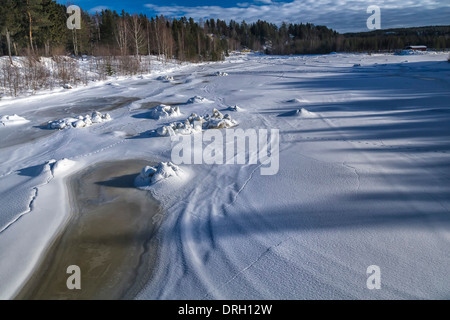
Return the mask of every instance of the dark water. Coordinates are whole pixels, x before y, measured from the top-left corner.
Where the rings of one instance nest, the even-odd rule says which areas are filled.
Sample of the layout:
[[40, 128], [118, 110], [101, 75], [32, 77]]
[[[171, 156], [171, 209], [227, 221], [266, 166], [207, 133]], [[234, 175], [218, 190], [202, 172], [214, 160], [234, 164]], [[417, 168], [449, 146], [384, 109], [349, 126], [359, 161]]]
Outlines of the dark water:
[[[151, 270], [155, 259], [157, 244], [153, 237], [156, 227], [151, 219], [161, 211], [158, 205], [148, 193], [134, 188], [134, 180], [142, 168], [152, 163], [134, 159], [133, 161], [103, 163], [89, 168], [71, 179], [70, 183], [73, 208], [73, 217], [65, 229], [57, 238], [30, 279], [15, 299], [129, 299], [134, 297], [151, 276]], [[81, 270], [81, 290], [69, 290], [65, 284], [69, 276], [66, 272], [69, 265], [78, 265]]]

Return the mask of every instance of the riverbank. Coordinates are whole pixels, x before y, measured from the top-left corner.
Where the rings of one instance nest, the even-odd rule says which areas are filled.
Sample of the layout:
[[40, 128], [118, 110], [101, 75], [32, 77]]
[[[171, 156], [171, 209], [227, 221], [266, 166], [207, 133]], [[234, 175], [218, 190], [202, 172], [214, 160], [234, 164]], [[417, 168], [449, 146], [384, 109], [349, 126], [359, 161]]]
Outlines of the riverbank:
[[[73, 214], [67, 225], [50, 247], [36, 270], [16, 297], [16, 299], [129, 299], [133, 298], [151, 276], [151, 270], [155, 260], [157, 244], [153, 238], [156, 228], [152, 218], [160, 211], [158, 204], [149, 194], [134, 187], [134, 180], [144, 166], [152, 164], [144, 160], [131, 160], [127, 161], [106, 162], [94, 165], [70, 177], [67, 184]], [[70, 275], [65, 272], [70, 265], [78, 265], [81, 270], [81, 290], [68, 290], [66, 284], [67, 279]]]

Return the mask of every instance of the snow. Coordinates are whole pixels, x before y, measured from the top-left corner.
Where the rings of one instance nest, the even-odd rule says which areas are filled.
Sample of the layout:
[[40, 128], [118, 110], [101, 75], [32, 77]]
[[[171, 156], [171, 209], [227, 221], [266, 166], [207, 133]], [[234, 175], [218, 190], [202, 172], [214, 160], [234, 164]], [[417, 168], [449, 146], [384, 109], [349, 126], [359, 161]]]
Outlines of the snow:
[[317, 114], [309, 111], [304, 108], [299, 109], [301, 110], [295, 110], [285, 113], [278, 115], [281, 117], [290, 117], [309, 118], [317, 118], [318, 116]]
[[83, 128], [91, 126], [95, 124], [111, 121], [112, 120], [111, 116], [107, 113], [102, 115], [100, 112], [95, 111], [91, 115], [79, 116], [75, 118], [69, 117], [71, 118], [65, 118], [54, 121], [50, 121], [48, 124], [48, 129], [58, 129], [60, 130], [68, 128]]
[[237, 105], [234, 106], [232, 106], [227, 109], [227, 111], [237, 112], [241, 112], [245, 110]]
[[[145, 169], [141, 175], [142, 187], [159, 200], [165, 216], [157, 235], [159, 253], [151, 278], [136, 299], [447, 299], [450, 286], [448, 268], [450, 261], [450, 128], [449, 93], [450, 69], [446, 53], [427, 53], [405, 57], [388, 54], [344, 54], [278, 57], [251, 54], [232, 56], [224, 62], [175, 67], [160, 65], [152, 76], [115, 78], [68, 90], [41, 92], [32, 97], [4, 98], [0, 101], [0, 114], [21, 116], [31, 122], [16, 127], [0, 126], [0, 299], [11, 299], [27, 278], [63, 225], [70, 220], [69, 202], [65, 185], [68, 177], [89, 166], [105, 161], [143, 159], [160, 165]], [[220, 122], [238, 125], [240, 129], [280, 129], [280, 167], [277, 176], [261, 176], [259, 165], [182, 165], [182, 174], [171, 165], [172, 140], [148, 134], [164, 127], [199, 137], [212, 127], [222, 126]], [[79, 130], [52, 131], [42, 127], [50, 121], [69, 118], [70, 126], [92, 110], [109, 113], [114, 120]], [[145, 103], [180, 106], [181, 111], [190, 116], [173, 126], [165, 119], [149, 120]], [[367, 266], [376, 265], [381, 269], [381, 290], [367, 290]], [[178, 86], [155, 79], [176, 70]], [[201, 96], [212, 103], [201, 103], [202, 99], [188, 105], [184, 104], [192, 96]], [[220, 70], [234, 76], [204, 78]], [[226, 109], [233, 105], [245, 106], [245, 113]], [[111, 105], [123, 98], [134, 98], [116, 108]]]
[[225, 77], [225, 76], [229, 76], [229, 74], [225, 72], [217, 71], [218, 72], [214, 73], [214, 76]]
[[204, 116], [199, 116], [194, 113], [189, 116], [184, 122], [176, 122], [170, 123], [159, 128], [152, 133], [162, 137], [180, 135], [190, 135], [196, 133], [202, 132], [202, 129], [223, 129], [232, 128], [238, 125], [237, 121], [233, 119], [228, 114], [224, 115], [219, 111], [213, 108], [212, 115], [208, 114]]
[[168, 82], [173, 81], [174, 81], [174, 78], [172, 76], [164, 75], [166, 76], [161, 76], [157, 78], [157, 80], [162, 81]]
[[157, 183], [162, 182], [172, 177], [178, 177], [182, 178], [184, 173], [179, 167], [170, 162], [164, 163], [166, 162], [162, 162], [155, 166], [146, 166], [137, 178], [135, 183], [138, 188], [146, 187]]
[[213, 103], [213, 101], [211, 101], [206, 98], [199, 96], [195, 96], [189, 99], [188, 98], [187, 104], [192, 104], [209, 103]]
[[29, 122], [28, 120], [15, 114], [16, 115], [10, 116], [6, 115], [4, 116], [0, 116], [0, 125], [7, 126], [12, 126], [21, 125], [25, 124]]
[[177, 117], [181, 116], [180, 108], [177, 106], [175, 107], [164, 105], [163, 104], [156, 107], [150, 111], [150, 118], [152, 119], [159, 120], [164, 118]]
[[54, 160], [50, 160], [53, 165], [51, 169], [52, 171], [53, 176], [57, 176], [65, 174], [71, 170], [76, 164], [76, 162], [68, 159], [62, 159], [58, 161]]
[[415, 50], [409, 49], [405, 50], [402, 50], [396, 53], [396, 55], [404, 56], [407, 55], [407, 56], [412, 55], [425, 55], [426, 53], [427, 52]]

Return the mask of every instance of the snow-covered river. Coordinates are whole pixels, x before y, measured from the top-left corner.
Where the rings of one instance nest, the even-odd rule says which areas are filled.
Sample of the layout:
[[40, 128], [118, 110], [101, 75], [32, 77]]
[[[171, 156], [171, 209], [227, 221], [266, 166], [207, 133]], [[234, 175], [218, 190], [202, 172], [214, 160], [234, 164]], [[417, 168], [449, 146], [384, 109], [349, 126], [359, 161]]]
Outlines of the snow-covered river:
[[[450, 226], [450, 67], [446, 54], [427, 54], [410, 56], [347, 54], [278, 57], [248, 54], [232, 56], [222, 63], [184, 65], [168, 72], [166, 79], [158, 80], [156, 75], [115, 80], [55, 93], [48, 93], [26, 98], [0, 101], [0, 230], [0, 298], [7, 299], [16, 296], [40, 263], [48, 249], [72, 215], [67, 185], [68, 177], [85, 180], [84, 169], [103, 162], [122, 161], [124, 168], [136, 160], [171, 162], [173, 146], [170, 137], [161, 137], [153, 132], [175, 121], [184, 122], [191, 115], [214, 114], [213, 109], [229, 114], [241, 129], [278, 129], [280, 133], [280, 160], [278, 174], [269, 176], [260, 175], [259, 165], [181, 165], [185, 178], [164, 180], [148, 190], [164, 209], [158, 220], [158, 249], [151, 279], [136, 279], [142, 289], [135, 297], [139, 299], [347, 299], [449, 298]], [[367, 289], [367, 267], [377, 265], [381, 271], [381, 290]], [[150, 109], [161, 103], [180, 109], [167, 109], [171, 118], [152, 119]], [[48, 130], [47, 122], [63, 119], [65, 124], [83, 123], [88, 126], [61, 130]], [[53, 270], [63, 278], [68, 276], [65, 270]], [[90, 273], [87, 260], [80, 273]]]

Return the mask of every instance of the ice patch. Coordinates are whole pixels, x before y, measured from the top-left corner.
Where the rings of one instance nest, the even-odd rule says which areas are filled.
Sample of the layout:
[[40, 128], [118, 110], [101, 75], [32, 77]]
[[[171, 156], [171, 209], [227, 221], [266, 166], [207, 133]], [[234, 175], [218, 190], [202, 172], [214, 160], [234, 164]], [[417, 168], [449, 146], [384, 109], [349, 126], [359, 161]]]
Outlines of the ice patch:
[[56, 129], [60, 130], [68, 128], [81, 128], [88, 127], [94, 124], [100, 123], [107, 122], [112, 120], [111, 116], [107, 113], [102, 115], [100, 112], [93, 112], [92, 115], [80, 116], [76, 118], [65, 118], [54, 121], [50, 121], [48, 124], [48, 129]]
[[7, 115], [3, 116], [0, 117], [0, 125], [7, 126], [22, 125], [27, 123], [30, 122], [30, 121], [26, 119], [15, 114], [16, 115], [11, 116]]
[[182, 178], [184, 176], [184, 172], [177, 166], [170, 162], [162, 162], [157, 165], [153, 167], [151, 166], [146, 166], [141, 172], [139, 176], [135, 179], [135, 183], [136, 187], [140, 188], [144, 188], [150, 186], [168, 179], [172, 177], [178, 177]]
[[153, 119], [158, 120], [164, 118], [176, 117], [181, 116], [180, 108], [177, 106], [178, 107], [173, 107], [162, 104], [154, 108], [150, 111], [150, 118]]
[[204, 103], [211, 103], [214, 101], [211, 101], [203, 97], [199, 96], [197, 96], [190, 98], [187, 102], [187, 104]]

